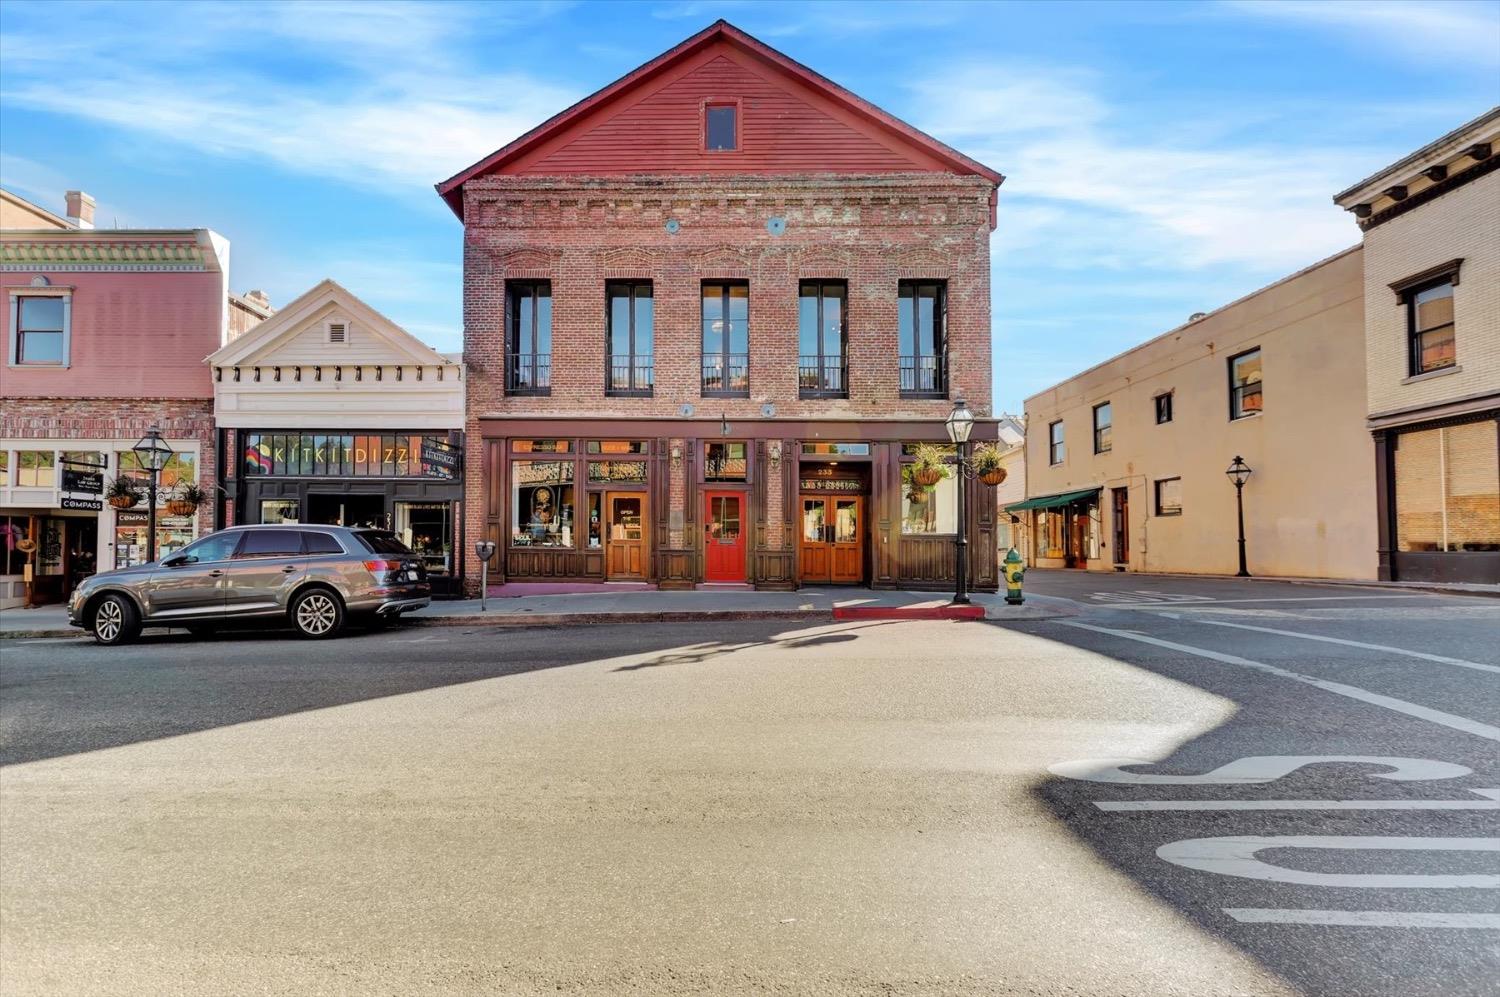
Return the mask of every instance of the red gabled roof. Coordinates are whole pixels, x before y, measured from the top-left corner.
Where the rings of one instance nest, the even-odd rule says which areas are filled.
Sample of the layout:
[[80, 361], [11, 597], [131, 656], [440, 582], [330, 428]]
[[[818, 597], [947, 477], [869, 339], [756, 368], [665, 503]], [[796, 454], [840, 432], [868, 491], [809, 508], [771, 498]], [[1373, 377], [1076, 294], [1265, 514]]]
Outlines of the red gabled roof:
[[[981, 176], [997, 186], [1005, 180], [1002, 175], [902, 121], [721, 19], [630, 73], [570, 107], [455, 176], [436, 185], [436, 189], [459, 218], [463, 218], [462, 185], [478, 176], [499, 172], [583, 122], [587, 118], [683, 64], [716, 43], [727, 43], [785, 74], [835, 106], [845, 116], [863, 123], [863, 127], [909, 148], [916, 157], [961, 174]], [[606, 173], [622, 172], [617, 169], [606, 169]], [[742, 172], [757, 172], [753, 167]]]

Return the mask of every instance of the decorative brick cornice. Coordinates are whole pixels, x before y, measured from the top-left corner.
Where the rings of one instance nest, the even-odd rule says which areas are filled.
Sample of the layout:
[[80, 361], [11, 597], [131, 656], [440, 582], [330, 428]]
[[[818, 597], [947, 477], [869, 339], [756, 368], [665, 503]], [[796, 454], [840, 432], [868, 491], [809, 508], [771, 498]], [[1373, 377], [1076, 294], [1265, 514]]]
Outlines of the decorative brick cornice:
[[216, 270], [216, 264], [207, 248], [194, 242], [167, 240], [85, 240], [66, 237], [52, 240], [35, 238], [17, 239], [7, 237], [0, 245], [0, 272], [37, 271], [74, 272], [146, 271], [167, 272], [198, 272]]

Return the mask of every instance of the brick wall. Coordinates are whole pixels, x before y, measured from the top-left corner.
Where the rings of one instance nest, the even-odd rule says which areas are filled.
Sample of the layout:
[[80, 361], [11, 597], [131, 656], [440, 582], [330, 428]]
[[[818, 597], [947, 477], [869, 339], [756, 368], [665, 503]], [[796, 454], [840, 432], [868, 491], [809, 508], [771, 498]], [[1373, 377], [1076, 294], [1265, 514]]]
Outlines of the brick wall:
[[213, 530], [214, 494], [217, 468], [211, 400], [133, 399], [44, 399], [7, 399], [0, 420], [0, 440], [106, 440], [139, 441], [154, 424], [168, 441], [195, 440], [199, 447], [198, 485], [211, 499], [200, 506], [197, 516], [200, 535]]
[[[1371, 229], [1364, 236], [1368, 412], [1378, 414], [1436, 404], [1500, 390], [1500, 172], [1493, 172]], [[1457, 369], [1408, 381], [1407, 315], [1389, 284], [1456, 258], [1463, 258], [1459, 284], [1454, 289], [1455, 330]]]
[[[689, 402], [698, 416], [761, 421], [763, 404], [774, 403], [777, 418], [943, 420], [952, 406], [948, 400], [910, 400], [899, 397], [897, 286], [902, 278], [946, 279], [949, 395], [966, 397], [976, 414], [988, 415], [991, 397], [989, 203], [993, 185], [981, 178], [935, 173], [868, 176], [792, 176], [564, 178], [497, 176], [473, 179], [465, 185], [464, 318], [468, 437], [478, 447], [484, 418], [571, 416], [672, 419]], [[798, 399], [798, 283], [807, 277], [848, 281], [848, 399]], [[634, 278], [654, 281], [654, 395], [648, 399], [605, 396], [605, 280]], [[719, 278], [749, 281], [750, 398], [701, 397], [701, 281]], [[508, 279], [550, 279], [553, 313], [550, 397], [509, 396], [505, 393], [505, 284]], [[466, 484], [470, 509], [481, 510], [485, 469], [471, 460]], [[669, 485], [674, 510], [680, 508], [686, 492], [679, 471]], [[464, 549], [483, 536], [483, 516], [472, 515]], [[780, 520], [767, 520], [767, 537], [780, 542], [784, 532]], [[766, 226], [771, 217], [785, 219], [785, 231], [774, 236]], [[668, 543], [683, 542], [675, 530]]]

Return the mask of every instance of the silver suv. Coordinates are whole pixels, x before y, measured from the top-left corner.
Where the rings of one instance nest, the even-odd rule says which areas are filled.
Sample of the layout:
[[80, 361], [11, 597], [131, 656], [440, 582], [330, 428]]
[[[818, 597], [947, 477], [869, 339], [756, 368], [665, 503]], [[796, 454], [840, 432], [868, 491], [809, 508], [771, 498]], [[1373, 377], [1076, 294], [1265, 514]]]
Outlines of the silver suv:
[[301, 636], [317, 639], [335, 636], [351, 616], [375, 627], [430, 604], [430, 590], [423, 562], [392, 533], [382, 530], [288, 524], [234, 527], [203, 537], [160, 561], [93, 575], [82, 582], [70, 597], [69, 624], [92, 632], [100, 644], [113, 645], [133, 641], [145, 626], [183, 628], [204, 634], [227, 622], [286, 619]]

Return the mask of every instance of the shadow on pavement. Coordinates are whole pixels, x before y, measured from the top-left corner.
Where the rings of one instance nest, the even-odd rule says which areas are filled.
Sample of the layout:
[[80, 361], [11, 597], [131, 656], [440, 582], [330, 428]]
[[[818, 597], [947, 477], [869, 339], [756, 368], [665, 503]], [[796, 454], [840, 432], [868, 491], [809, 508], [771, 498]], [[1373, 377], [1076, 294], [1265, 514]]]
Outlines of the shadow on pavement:
[[97, 646], [88, 638], [11, 643], [0, 656], [0, 765], [17, 764], [418, 691], [625, 656], [655, 655], [621, 670], [705, 661], [739, 648], [760, 645], [813, 646], [811, 642], [858, 639], [853, 632], [792, 636], [808, 629], [803, 624], [763, 620], [714, 623], [708, 643], [702, 624], [600, 625], [583, 628], [534, 627], [509, 629], [399, 628], [381, 633], [352, 632], [337, 641], [306, 641], [281, 631], [250, 631], [201, 639], [179, 634], [147, 636], [123, 649]]
[[[1229, 942], [1292, 986], [1308, 995], [1493, 995], [1500, 976], [1500, 949], [1494, 931], [1238, 922], [1227, 910], [1495, 912], [1497, 891], [1481, 889], [1382, 889], [1269, 882], [1185, 868], [1157, 856], [1157, 848], [1175, 841], [1228, 836], [1487, 836], [1495, 834], [1495, 811], [1105, 811], [1096, 802], [1209, 800], [1365, 800], [1476, 799], [1469, 789], [1498, 785], [1493, 748], [1377, 708], [1321, 698], [1301, 687], [1164, 649], [1113, 642], [1101, 635], [1044, 624], [1011, 628], [1095, 653], [1236, 703], [1230, 720], [1182, 743], [1166, 756], [1124, 769], [1141, 774], [1201, 775], [1250, 756], [1399, 756], [1448, 761], [1474, 769], [1468, 776], [1437, 781], [1395, 781], [1371, 777], [1385, 768], [1338, 762], [1314, 764], [1261, 784], [1134, 785], [1052, 776], [1038, 783], [1032, 792], [1049, 813], [1095, 855], [1139, 888], [1210, 936]], [[1382, 851], [1355, 853], [1325, 848], [1286, 848], [1260, 852], [1256, 858], [1289, 869], [1337, 873], [1494, 874], [1495, 855]]]

